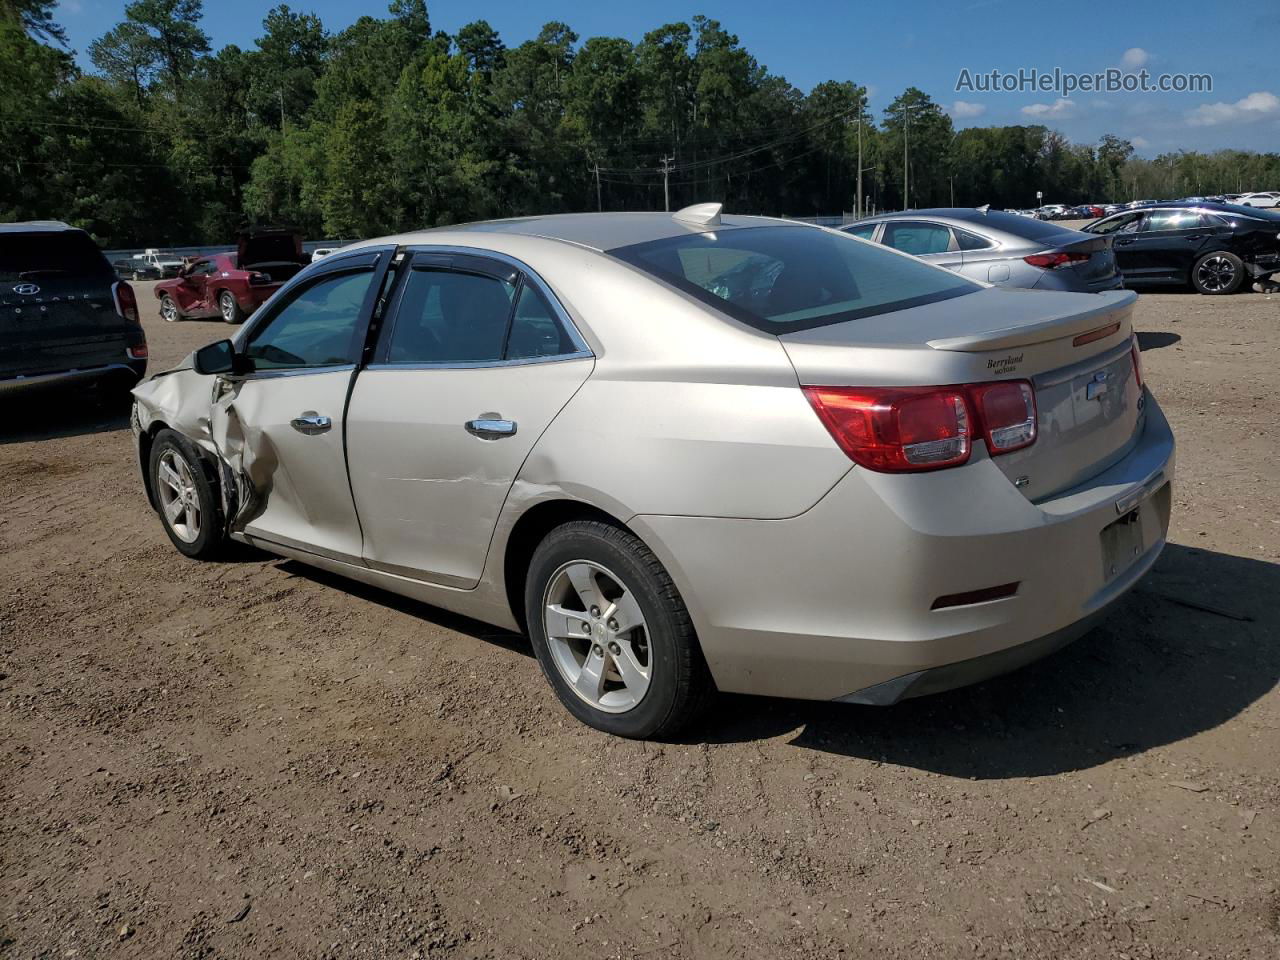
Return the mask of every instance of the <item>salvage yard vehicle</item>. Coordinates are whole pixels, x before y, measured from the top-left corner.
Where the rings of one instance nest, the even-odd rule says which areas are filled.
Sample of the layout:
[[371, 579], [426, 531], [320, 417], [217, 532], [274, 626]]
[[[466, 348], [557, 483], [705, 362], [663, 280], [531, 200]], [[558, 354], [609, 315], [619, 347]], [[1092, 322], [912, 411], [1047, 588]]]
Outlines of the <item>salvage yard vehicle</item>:
[[865, 219], [840, 228], [862, 239], [878, 242], [980, 281], [1012, 287], [1090, 292], [1119, 289], [1123, 286], [1109, 240], [1032, 218], [983, 208], [929, 209]]
[[284, 229], [259, 229], [242, 232], [236, 253], [221, 253], [198, 258], [182, 268], [176, 279], [162, 282], [154, 286], [154, 294], [158, 300], [161, 317], [169, 323], [188, 318], [219, 317], [227, 323], [238, 324], [253, 312], [311, 260], [302, 253], [301, 236], [295, 231]]
[[1250, 208], [1226, 204], [1176, 202], [1123, 212], [1084, 226], [1084, 232], [1113, 238], [1116, 258], [1127, 285], [1189, 285], [1202, 294], [1221, 295], [1234, 293], [1247, 283], [1263, 282], [1280, 270], [1280, 211]]
[[362, 242], [323, 259], [295, 277], [233, 339], [211, 344], [138, 387], [132, 423], [147, 496], [178, 551], [209, 559], [236, 540], [508, 629], [528, 631], [541, 668], [564, 706], [583, 722], [624, 737], [670, 736], [691, 720], [714, 690], [883, 705], [981, 680], [1041, 657], [1079, 637], [1151, 568], [1166, 542], [1174, 465], [1174, 436], [1142, 377], [1131, 321], [1134, 293], [1031, 293], [993, 288], [832, 229], [766, 218], [723, 215], [717, 203], [674, 213], [552, 215], [451, 227]]
[[40, 386], [74, 389], [89, 386], [124, 396], [146, 373], [148, 350], [133, 288], [119, 278], [90, 235], [57, 220], [0, 224], [0, 398]]

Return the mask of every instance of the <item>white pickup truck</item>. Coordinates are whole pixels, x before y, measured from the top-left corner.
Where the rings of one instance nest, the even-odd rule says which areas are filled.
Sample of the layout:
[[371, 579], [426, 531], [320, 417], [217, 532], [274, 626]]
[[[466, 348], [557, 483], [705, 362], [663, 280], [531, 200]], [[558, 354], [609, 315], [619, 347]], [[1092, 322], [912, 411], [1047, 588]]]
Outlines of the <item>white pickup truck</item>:
[[148, 248], [143, 253], [135, 254], [127, 260], [118, 261], [114, 264], [119, 274], [135, 280], [160, 279], [174, 277], [178, 275], [183, 265], [183, 259], [174, 253], [160, 250], [156, 248]]

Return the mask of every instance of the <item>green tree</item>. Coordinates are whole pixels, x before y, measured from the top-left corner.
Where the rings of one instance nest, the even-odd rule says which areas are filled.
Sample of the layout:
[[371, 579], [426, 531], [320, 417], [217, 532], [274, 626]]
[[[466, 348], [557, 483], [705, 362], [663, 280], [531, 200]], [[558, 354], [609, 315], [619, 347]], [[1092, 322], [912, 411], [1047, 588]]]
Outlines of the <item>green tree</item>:
[[195, 68], [197, 59], [210, 50], [208, 38], [198, 25], [203, 13], [203, 0], [134, 0], [125, 7], [126, 18], [146, 31], [165, 76], [175, 91], [180, 89]]

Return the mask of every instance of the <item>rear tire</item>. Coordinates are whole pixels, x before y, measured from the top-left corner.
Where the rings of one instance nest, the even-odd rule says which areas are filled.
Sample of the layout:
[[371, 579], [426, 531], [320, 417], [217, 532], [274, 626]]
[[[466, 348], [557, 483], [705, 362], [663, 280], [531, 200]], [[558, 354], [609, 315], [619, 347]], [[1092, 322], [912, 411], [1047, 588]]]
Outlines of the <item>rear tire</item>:
[[[602, 731], [627, 738], [669, 738], [690, 724], [703, 710], [715, 689], [687, 609], [672, 579], [652, 551], [629, 531], [599, 520], [570, 521], [551, 531], [533, 553], [525, 585], [525, 611], [530, 637], [543, 672], [565, 708], [582, 722]], [[578, 591], [578, 583], [588, 584], [586, 591]], [[597, 684], [588, 675], [601, 677]]]
[[245, 314], [230, 291], [224, 290], [219, 293], [217, 300], [220, 314], [225, 323], [238, 324], [244, 321]]
[[183, 315], [178, 309], [172, 298], [167, 295], [161, 296], [159, 310], [161, 318], [167, 322], [172, 323], [183, 319]]
[[173, 430], [165, 429], [158, 433], [151, 447], [148, 469], [154, 500], [163, 526], [173, 545], [187, 557], [204, 560], [216, 559], [224, 552], [227, 542], [220, 498], [208, 463], [190, 440]]
[[1196, 261], [1191, 270], [1191, 283], [1199, 293], [1209, 295], [1228, 295], [1236, 292], [1244, 282], [1246, 272], [1242, 260], [1234, 254], [1226, 251], [1208, 253]]

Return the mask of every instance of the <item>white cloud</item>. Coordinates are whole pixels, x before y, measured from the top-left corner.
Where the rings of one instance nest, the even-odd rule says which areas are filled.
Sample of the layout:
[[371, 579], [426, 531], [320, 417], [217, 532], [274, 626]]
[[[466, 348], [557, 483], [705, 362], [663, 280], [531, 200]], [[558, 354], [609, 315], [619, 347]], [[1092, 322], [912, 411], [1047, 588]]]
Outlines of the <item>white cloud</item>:
[[1058, 98], [1053, 104], [1035, 103], [1022, 107], [1021, 112], [1028, 116], [1043, 118], [1065, 118], [1075, 115], [1076, 105], [1074, 101], [1064, 98]]
[[958, 119], [975, 118], [985, 113], [988, 108], [983, 104], [958, 100], [952, 104], [949, 111], [953, 117]]
[[1130, 70], [1136, 70], [1146, 65], [1150, 61], [1150, 56], [1148, 52], [1142, 48], [1138, 47], [1128, 48], [1122, 55], [1120, 62], [1123, 67]]
[[1136, 136], [1129, 138], [1129, 142], [1137, 149], [1145, 149], [1150, 147], [1150, 142], [1141, 136]]
[[1187, 116], [1187, 122], [1192, 126], [1214, 126], [1224, 124], [1247, 122], [1274, 117], [1280, 117], [1280, 97], [1273, 93], [1259, 90], [1233, 103], [1219, 102], [1201, 105], [1190, 112]]

